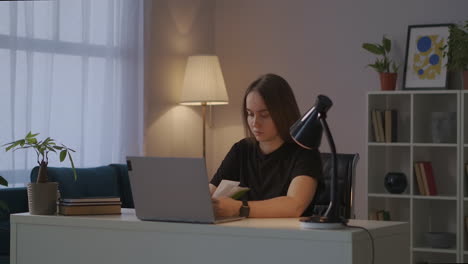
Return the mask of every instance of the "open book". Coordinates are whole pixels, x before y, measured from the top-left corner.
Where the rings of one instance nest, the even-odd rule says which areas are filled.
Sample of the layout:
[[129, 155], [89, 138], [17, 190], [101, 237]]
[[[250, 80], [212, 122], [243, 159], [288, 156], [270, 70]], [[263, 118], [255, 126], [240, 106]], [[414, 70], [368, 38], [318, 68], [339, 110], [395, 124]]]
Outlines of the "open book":
[[223, 179], [220, 183], [215, 191], [212, 196], [212, 198], [227, 197], [234, 198], [232, 199], [237, 199], [241, 198], [243, 194], [247, 192], [250, 189], [247, 187], [241, 187], [239, 186], [239, 182], [235, 181], [225, 180]]

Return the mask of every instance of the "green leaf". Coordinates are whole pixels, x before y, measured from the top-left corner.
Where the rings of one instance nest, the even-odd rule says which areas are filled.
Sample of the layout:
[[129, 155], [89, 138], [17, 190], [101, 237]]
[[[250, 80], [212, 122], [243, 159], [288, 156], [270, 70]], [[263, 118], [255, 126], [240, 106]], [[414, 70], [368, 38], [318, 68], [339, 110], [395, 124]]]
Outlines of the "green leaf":
[[37, 143], [37, 139], [35, 138], [26, 138], [26, 142], [29, 144], [36, 144]]
[[0, 185], [7, 186], [8, 186], [8, 183], [6, 179], [1, 176], [0, 177]]
[[383, 45], [384, 48], [387, 53], [389, 53], [391, 49], [391, 41], [387, 38], [384, 36], [382, 41]]
[[384, 50], [383, 49], [380, 45], [368, 43], [364, 43], [361, 47], [368, 51], [374, 54], [378, 55], [382, 55], [384, 54]]
[[67, 154], [67, 150], [65, 149], [66, 150], [62, 150], [60, 153], [60, 162], [63, 162], [65, 159]]
[[64, 148], [60, 146], [55, 146], [54, 144], [53, 148], [57, 150], [61, 150]]
[[37, 148], [37, 150], [44, 158], [44, 149], [42, 148]]
[[75, 182], [77, 179], [77, 175], [74, 163], [72, 158], [70, 154], [68, 156], [73, 170]]
[[9, 147], [7, 147], [5, 151], [8, 151], [13, 148], [19, 145], [21, 143], [18, 141], [14, 142], [13, 141], [13, 145], [12, 143]]

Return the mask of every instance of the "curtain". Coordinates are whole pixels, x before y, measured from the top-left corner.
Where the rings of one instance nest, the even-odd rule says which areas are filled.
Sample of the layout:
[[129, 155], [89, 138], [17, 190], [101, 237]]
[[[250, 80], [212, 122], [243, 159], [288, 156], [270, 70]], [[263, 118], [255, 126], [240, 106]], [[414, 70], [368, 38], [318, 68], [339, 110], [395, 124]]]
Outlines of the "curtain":
[[[28, 132], [39, 133], [38, 139], [51, 137], [76, 151], [72, 156], [76, 167], [91, 167], [124, 162], [127, 155], [138, 155], [142, 154], [143, 134], [143, 0], [62, 0], [60, 1], [22, 1], [0, 2], [0, 144], [4, 144], [24, 137]], [[21, 186], [28, 182], [30, 169], [38, 164], [34, 150], [19, 150], [15, 152], [6, 152], [3, 146], [0, 150], [0, 174], [10, 182], [10, 186]], [[67, 161], [60, 163], [58, 155], [49, 155], [49, 166], [71, 166]]]

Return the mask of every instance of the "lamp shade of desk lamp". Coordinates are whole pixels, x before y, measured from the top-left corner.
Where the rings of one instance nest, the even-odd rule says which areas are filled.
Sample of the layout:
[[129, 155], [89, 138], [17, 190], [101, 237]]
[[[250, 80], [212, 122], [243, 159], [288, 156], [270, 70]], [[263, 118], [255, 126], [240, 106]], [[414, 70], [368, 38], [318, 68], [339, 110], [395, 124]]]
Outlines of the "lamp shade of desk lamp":
[[206, 135], [205, 131], [206, 117], [206, 105], [219, 105], [228, 104], [228, 97], [218, 57], [214, 55], [195, 55], [189, 57], [187, 62], [183, 84], [182, 93], [180, 104], [185, 105], [202, 106], [203, 128], [203, 157], [206, 157]]
[[330, 188], [330, 203], [326, 211], [323, 216], [313, 216], [305, 218], [301, 218], [301, 224], [303, 228], [324, 228], [331, 229], [344, 227], [343, 220], [339, 215], [339, 194], [337, 188], [337, 161], [336, 150], [334, 142], [326, 120], [326, 113], [332, 107], [332, 102], [327, 96], [319, 95], [316, 100], [315, 105], [305, 114], [290, 128], [290, 133], [295, 142], [305, 149], [316, 149], [320, 147], [323, 130], [324, 130], [332, 153], [332, 174]]

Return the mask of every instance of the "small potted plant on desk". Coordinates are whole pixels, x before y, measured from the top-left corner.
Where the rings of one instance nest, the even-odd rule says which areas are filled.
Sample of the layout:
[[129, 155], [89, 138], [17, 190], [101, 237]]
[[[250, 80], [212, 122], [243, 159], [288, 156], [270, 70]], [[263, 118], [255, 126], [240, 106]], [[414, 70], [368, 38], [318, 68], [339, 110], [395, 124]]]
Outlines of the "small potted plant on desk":
[[391, 40], [384, 36], [381, 44], [375, 43], [363, 43], [362, 48], [374, 54], [383, 57], [378, 59], [372, 64], [367, 65], [373, 68], [379, 73], [380, 77], [381, 89], [384, 90], [395, 90], [396, 84], [398, 67], [396, 63], [391, 60], [388, 56], [391, 50]]
[[461, 72], [463, 77], [463, 88], [468, 91], [468, 21], [465, 21], [464, 24], [453, 24], [449, 26], [449, 35], [447, 43], [443, 48], [444, 52], [444, 57], [448, 56], [447, 70], [455, 72]]
[[10, 150], [15, 151], [19, 149], [26, 149], [31, 148], [37, 153], [37, 161], [39, 165], [39, 171], [37, 181], [36, 183], [29, 183], [27, 187], [29, 210], [31, 214], [42, 215], [56, 214], [56, 207], [58, 187], [58, 182], [48, 182], [47, 174], [48, 156], [49, 152], [59, 153], [60, 157], [60, 162], [63, 162], [68, 155], [74, 174], [75, 181], [77, 178], [76, 172], [71, 154], [71, 152], [76, 152], [62, 144], [56, 145], [55, 140], [48, 137], [45, 139], [40, 141], [35, 137], [40, 134], [33, 134], [29, 132], [24, 139], [22, 139], [3, 145], [6, 146], [6, 151]]

